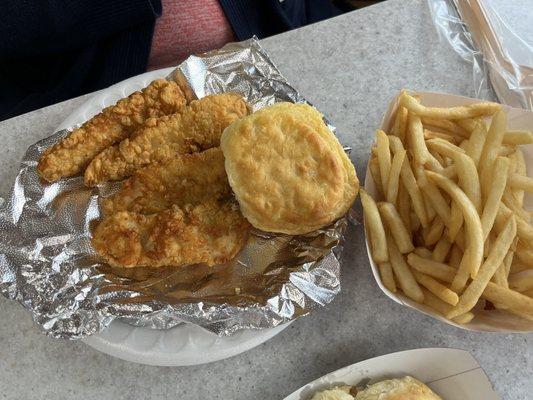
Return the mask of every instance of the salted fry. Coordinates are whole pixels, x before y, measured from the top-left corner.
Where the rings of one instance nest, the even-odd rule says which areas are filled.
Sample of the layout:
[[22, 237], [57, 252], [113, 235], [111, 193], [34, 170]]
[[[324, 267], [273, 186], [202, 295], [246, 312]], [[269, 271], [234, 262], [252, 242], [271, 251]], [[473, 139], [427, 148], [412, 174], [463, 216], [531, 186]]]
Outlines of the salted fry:
[[379, 193], [380, 197], [384, 196], [385, 193], [383, 185], [381, 180], [381, 176], [377, 157], [371, 157], [369, 163], [369, 168], [375, 185], [378, 193]]
[[507, 131], [503, 138], [503, 143], [510, 145], [525, 145], [533, 143], [533, 132], [529, 131], [521, 130], [515, 130], [511, 131]]
[[436, 118], [440, 118], [454, 120], [478, 117], [478, 116], [491, 115], [500, 110], [501, 106], [498, 104], [485, 102], [475, 103], [468, 106], [462, 106], [447, 108], [442, 108], [426, 107], [420, 104], [411, 96], [404, 92], [400, 96], [400, 104], [405, 107], [410, 111], [422, 117]]
[[430, 228], [429, 227], [425, 233], [424, 231], [424, 241], [427, 246], [431, 246], [435, 245], [442, 236], [444, 229], [444, 223], [440, 217], [436, 217], [433, 222]]
[[373, 260], [378, 263], [388, 262], [388, 253], [386, 237], [384, 228], [379, 211], [375, 202], [371, 196], [367, 194], [366, 190], [360, 189], [360, 195], [365, 221], [365, 226], [367, 227], [370, 237], [370, 241]]
[[445, 236], [442, 236], [438, 241], [436, 244], [434, 249], [432, 253], [432, 258], [433, 260], [438, 262], [443, 263], [449, 253], [452, 246], [452, 242], [448, 240]]
[[401, 178], [404, 185], [412, 201], [413, 209], [420, 221], [423, 227], [427, 227], [429, 225], [429, 221], [424, 201], [419, 187], [409, 163], [406, 157], [402, 165], [401, 172]]
[[388, 263], [382, 263], [378, 264], [378, 266], [381, 278], [384, 285], [388, 290], [392, 292], [396, 292], [397, 290], [392, 268], [391, 264], [387, 262]]
[[394, 134], [399, 137], [402, 142], [405, 142], [406, 136], [407, 125], [408, 117], [408, 112], [406, 108], [400, 106], [397, 110], [396, 117], [394, 125]]
[[494, 274], [496, 270], [503, 261], [513, 241], [516, 234], [516, 222], [514, 218], [510, 218], [504, 229], [498, 236], [487, 258], [479, 270], [479, 273], [475, 276], [473, 280], [460, 297], [459, 302], [455, 308], [447, 314], [447, 318], [452, 318], [471, 310], [483, 293], [485, 288]]
[[411, 236], [407, 229], [403, 223], [398, 212], [393, 204], [384, 202], [378, 204], [379, 212], [384, 222], [390, 231], [393, 238], [400, 252], [403, 254], [410, 252], [414, 250], [414, 246], [412, 242]]
[[485, 206], [481, 215], [481, 221], [483, 232], [483, 238], [486, 240], [493, 226], [500, 207], [502, 197], [505, 190], [508, 175], [509, 161], [507, 158], [502, 157], [498, 157], [494, 165], [495, 165], [492, 182], [492, 186], [489, 191], [485, 202]]
[[391, 165], [391, 157], [389, 147], [389, 143], [388, 136], [381, 130], [376, 131], [376, 146], [377, 156], [383, 189], [383, 193], [386, 194], [388, 185], [389, 176]]
[[456, 153], [465, 154], [465, 151], [461, 148], [443, 139], [437, 138], [425, 141], [427, 146], [430, 150], [433, 150], [442, 155], [447, 157], [454, 158], [456, 155]]
[[415, 115], [409, 115], [408, 124], [409, 142], [411, 145], [414, 158], [417, 165], [424, 165], [428, 162], [433, 170], [439, 171], [442, 170], [442, 166], [434, 158], [429, 152], [425, 142], [422, 123], [419, 116]]
[[389, 176], [386, 198], [387, 202], [395, 204], [398, 194], [398, 189], [401, 170], [403, 164], [406, 157], [406, 150], [400, 150], [394, 155], [391, 166]]
[[423, 286], [436, 296], [447, 303], [454, 306], [458, 303], [459, 299], [458, 295], [454, 292], [431, 277], [415, 270], [413, 274], [418, 283]]
[[403, 256], [390, 236], [387, 237], [388, 243], [390, 263], [391, 264], [399, 285], [405, 295], [418, 302], [423, 302], [424, 296], [409, 267], [405, 261]]
[[479, 178], [474, 160], [469, 156], [465, 154], [456, 154], [454, 158], [456, 166], [459, 187], [464, 191], [467, 196], [472, 202], [479, 214], [481, 211], [482, 200], [481, 195], [481, 190]]
[[485, 130], [482, 126], [478, 124], [470, 136], [468, 143], [465, 147], [465, 151], [468, 156], [470, 156], [478, 168], [481, 156], [487, 136], [487, 132]]
[[[434, 183], [428, 180], [423, 170], [419, 169], [417, 172], [417, 177], [419, 185], [421, 189], [425, 194], [428, 198], [432, 206], [435, 210], [438, 216], [444, 221], [445, 225], [449, 226], [451, 212], [446, 200], [444, 198], [439, 190]], [[430, 173], [435, 174], [434, 171]], [[428, 173], [431, 171], [427, 171]]]
[[414, 253], [410, 253], [407, 257], [407, 261], [410, 266], [414, 269], [425, 274], [438, 279], [445, 282], [451, 282], [455, 276], [456, 270], [453, 268], [445, 264], [436, 262], [430, 259], [422, 257]]
[[493, 303], [502, 304], [511, 309], [525, 313], [529, 315], [533, 315], [533, 298], [529, 297], [510, 289], [499, 286], [489, 281], [482, 294], [484, 298], [492, 302]]
[[483, 259], [483, 232], [480, 219], [476, 209], [472, 202], [458, 186], [450, 180], [431, 171], [426, 172], [428, 177], [451, 196], [453, 201], [457, 203], [462, 209], [469, 238], [468, 243], [468, 251], [470, 266], [470, 273], [472, 277], [475, 277]]
[[422, 122], [424, 126], [429, 126], [439, 128], [451, 133], [458, 135], [464, 138], [468, 138], [470, 133], [464, 128], [453, 121], [439, 118], [421, 117]]
[[491, 185], [494, 162], [498, 156], [498, 151], [503, 139], [506, 127], [507, 118], [505, 113], [501, 110], [494, 115], [488, 133], [487, 138], [484, 145], [479, 164], [481, 188], [485, 199], [486, 198]]
[[533, 289], [533, 269], [529, 269], [510, 275], [508, 279], [509, 286], [510, 288], [519, 292], [523, 292], [528, 290]]
[[[424, 304], [436, 311], [439, 315], [445, 316], [453, 307], [453, 306], [443, 301], [425, 288], [422, 289], [424, 296]], [[474, 318], [474, 313], [469, 312], [452, 319], [453, 321], [459, 324], [465, 324], [469, 322]]]
[[510, 176], [509, 182], [509, 186], [510, 184], [511, 188], [520, 190], [533, 193], [533, 178], [526, 177], [515, 173]]

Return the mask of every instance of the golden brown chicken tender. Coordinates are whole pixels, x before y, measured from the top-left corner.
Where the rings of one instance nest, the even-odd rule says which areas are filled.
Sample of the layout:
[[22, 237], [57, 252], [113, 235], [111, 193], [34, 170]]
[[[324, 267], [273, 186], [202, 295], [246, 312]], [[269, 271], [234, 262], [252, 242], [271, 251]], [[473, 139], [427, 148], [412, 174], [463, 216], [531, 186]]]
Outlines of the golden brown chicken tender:
[[224, 166], [224, 157], [220, 148], [213, 148], [203, 152], [179, 156], [164, 163], [158, 163], [150, 165], [137, 171], [126, 181], [118, 192], [103, 201], [102, 206], [104, 216], [121, 211], [132, 211], [144, 214], [159, 212], [169, 208], [173, 205], [197, 204], [212, 199], [219, 199], [230, 196], [231, 192]]
[[147, 125], [117, 145], [107, 149], [94, 158], [86, 170], [85, 175], [85, 185], [91, 186], [110, 180], [119, 180], [128, 177], [136, 170], [151, 163], [165, 161], [181, 154], [190, 153], [211, 148], [219, 145], [221, 135], [225, 128], [235, 121], [248, 113], [248, 108], [245, 101], [240, 95], [231, 93], [206, 96], [201, 99], [192, 102], [180, 112], [173, 115], [147, 121]]
[[92, 241], [94, 248], [110, 265], [127, 268], [142, 266], [154, 267], [204, 263], [211, 266], [229, 261], [239, 252], [246, 242], [249, 230], [249, 224], [239, 211], [237, 206], [228, 201], [211, 201], [198, 205], [187, 205], [182, 208], [175, 206], [168, 210], [156, 214], [146, 215], [123, 211], [103, 219], [95, 229]]
[[124, 139], [149, 118], [159, 117], [177, 112], [185, 105], [186, 101], [183, 93], [177, 84], [163, 79], [159, 79], [154, 81], [143, 90], [135, 92], [126, 98], [120, 100], [113, 106], [108, 107], [85, 123], [81, 127], [74, 130], [65, 138], [44, 152], [37, 167], [38, 174], [47, 181], [51, 182], [80, 173], [96, 155], [108, 147]]

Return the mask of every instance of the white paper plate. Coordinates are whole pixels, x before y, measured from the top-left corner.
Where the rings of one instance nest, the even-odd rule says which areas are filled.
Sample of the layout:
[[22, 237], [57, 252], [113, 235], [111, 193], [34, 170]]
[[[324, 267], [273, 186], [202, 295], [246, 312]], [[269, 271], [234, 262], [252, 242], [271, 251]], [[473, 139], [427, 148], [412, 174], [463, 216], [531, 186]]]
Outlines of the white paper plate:
[[[132, 326], [115, 320], [101, 333], [86, 338], [83, 342], [100, 351], [125, 360], [144, 364], [164, 366], [180, 366], [201, 364], [216, 361], [242, 353], [266, 341], [286, 328], [290, 324], [284, 324], [275, 328], [260, 330], [251, 330], [238, 332], [230, 337], [221, 338], [203, 329], [193, 325], [184, 323], [169, 330], [155, 330]], [[63, 129], [87, 120], [99, 112], [104, 108], [115, 103], [120, 99], [148, 85], [152, 80], [167, 76], [174, 68], [168, 68], [150, 72], [130, 78], [98, 92], [66, 118], [56, 130]]]
[[475, 359], [466, 351], [454, 349], [436, 348], [427, 348], [398, 352], [374, 358], [354, 364], [331, 373], [310, 383], [291, 394], [284, 400], [308, 400], [318, 391], [345, 384], [355, 386], [365, 383], [369, 379], [371, 383], [386, 379], [403, 377], [409, 375], [428, 385], [431, 389], [445, 400], [498, 400], [499, 398], [484, 372]]
[[[389, 297], [398, 303], [418, 310], [423, 313], [448, 324], [468, 330], [479, 331], [512, 332], [533, 332], [533, 321], [528, 321], [499, 310], [485, 311], [478, 311], [475, 318], [469, 323], [465, 325], [459, 325], [437, 314], [431, 308], [413, 301], [401, 293], [392, 293], [383, 285], [378, 269], [371, 256], [369, 244], [366, 236], [366, 246], [373, 274], [381, 290]], [[471, 104], [480, 100], [450, 94], [418, 92], [422, 104], [432, 107], [448, 107]], [[513, 108], [503, 105], [508, 117], [507, 125], [509, 129], [517, 129], [533, 130], [533, 112], [523, 109]], [[393, 121], [392, 119], [397, 107], [398, 95], [390, 103], [384, 115], [380, 128], [386, 132], [390, 131]], [[525, 159], [529, 176], [533, 175], [533, 145], [521, 146]], [[376, 188], [368, 164], [365, 179], [365, 190], [372, 196], [376, 196]], [[526, 209], [533, 210], [533, 198], [532, 194], [526, 194], [524, 205]]]

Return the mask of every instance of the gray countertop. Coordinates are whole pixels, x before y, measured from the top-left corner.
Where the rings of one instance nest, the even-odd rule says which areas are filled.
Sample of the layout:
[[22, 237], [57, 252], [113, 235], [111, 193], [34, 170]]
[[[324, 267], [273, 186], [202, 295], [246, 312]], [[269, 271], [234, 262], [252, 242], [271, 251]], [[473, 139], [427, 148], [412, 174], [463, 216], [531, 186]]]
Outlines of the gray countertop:
[[[56, 340], [45, 337], [32, 322], [29, 313], [16, 303], [0, 298], [0, 399], [54, 399], [83, 398], [87, 400], [114, 399], [280, 399], [310, 381], [341, 367], [369, 358], [393, 352], [420, 347], [451, 347], [469, 350], [484, 368], [502, 399], [529, 400], [533, 391], [533, 334], [491, 334], [471, 333], [444, 324], [395, 303], [382, 294], [373, 279], [367, 258], [362, 226], [349, 228], [342, 278], [342, 292], [331, 304], [297, 321], [279, 335], [252, 350], [229, 359], [206, 365], [174, 368], [144, 366], [125, 362], [97, 352], [82, 343]], [[470, 95], [472, 91], [471, 68], [460, 60], [446, 44], [440, 43], [430, 20], [426, 4], [423, 0], [391, 0], [384, 3], [261, 41], [264, 46], [291, 83], [337, 125], [342, 140], [354, 149], [351, 156], [360, 177], [364, 176], [373, 134], [391, 97], [402, 88]], [[19, 161], [28, 145], [52, 133], [55, 127], [85, 100], [83, 96], [0, 123], [0, 193], [7, 194], [17, 171]]]

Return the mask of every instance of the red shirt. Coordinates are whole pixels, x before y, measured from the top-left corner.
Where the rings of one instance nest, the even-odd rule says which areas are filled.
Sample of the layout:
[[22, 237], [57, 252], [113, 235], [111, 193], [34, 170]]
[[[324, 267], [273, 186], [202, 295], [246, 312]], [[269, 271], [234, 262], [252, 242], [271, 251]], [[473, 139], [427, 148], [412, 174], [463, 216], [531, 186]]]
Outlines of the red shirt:
[[148, 65], [148, 70], [162, 68], [177, 65], [190, 55], [200, 53], [221, 47], [227, 43], [235, 40], [235, 36], [221, 7], [217, 0], [162, 0], [163, 14], [156, 22]]

